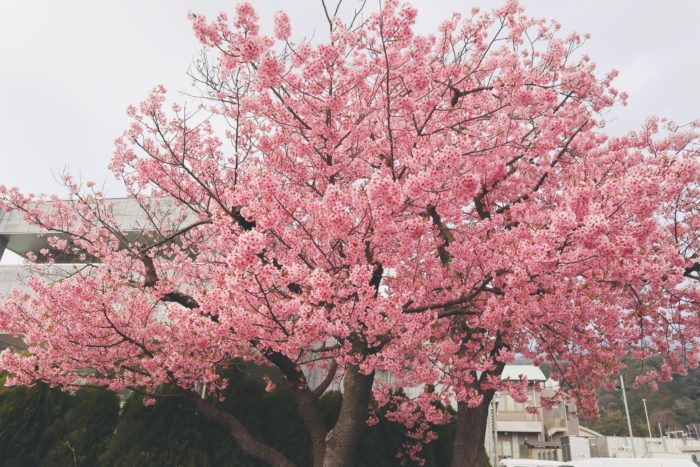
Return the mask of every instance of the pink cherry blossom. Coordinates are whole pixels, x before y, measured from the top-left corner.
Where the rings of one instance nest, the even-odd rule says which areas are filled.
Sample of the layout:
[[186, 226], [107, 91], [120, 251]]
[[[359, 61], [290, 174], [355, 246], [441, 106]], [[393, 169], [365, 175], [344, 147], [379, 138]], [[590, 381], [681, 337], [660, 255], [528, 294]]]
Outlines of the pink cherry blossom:
[[[116, 202], [66, 176], [67, 199], [47, 198], [0, 186], [0, 209], [21, 211], [28, 222], [46, 231], [46, 259], [77, 258], [91, 265], [58, 282], [47, 281], [35, 265], [28, 292], [15, 291], [0, 304], [0, 328], [24, 339], [28, 351], [0, 353], [0, 366], [12, 373], [9, 384], [30, 384], [38, 379], [70, 389], [79, 383], [152, 392], [163, 383], [173, 383], [205, 414], [225, 425], [245, 452], [272, 465], [292, 465], [281, 453], [255, 440], [232, 414], [222, 416], [214, 401], [226, 383], [220, 369], [239, 360], [278, 369], [292, 387], [313, 443], [315, 465], [347, 465], [370, 401], [390, 419], [405, 424], [412, 439], [399, 458], [419, 457], [421, 446], [435, 438], [429, 426], [451, 419], [439, 406], [454, 405], [460, 442], [455, 445], [454, 466], [477, 463], [463, 448], [482, 439], [487, 405], [498, 389], [525, 401], [527, 380], [500, 381], [504, 365], [521, 356], [548, 363], [569, 394], [558, 393], [543, 403], [570, 396], [583, 412], [596, 413], [596, 392], [621, 370], [624, 357], [663, 362], [636, 381], [653, 386], [698, 365], [700, 278], [700, 234], [698, 123], [683, 126], [656, 117], [621, 138], [604, 134], [605, 112], [627, 98], [612, 85], [616, 73], [600, 74], [588, 57], [578, 52], [586, 36], [560, 36], [556, 23], [528, 17], [515, 0], [492, 12], [450, 15], [434, 35], [415, 33], [416, 9], [391, 0], [355, 25], [329, 18], [330, 39], [324, 43], [294, 41], [286, 14], [277, 13], [273, 38], [261, 34], [253, 6], [238, 4], [233, 21], [222, 14], [212, 21], [190, 14], [196, 36], [208, 49], [208, 59], [197, 63], [202, 112], [190, 113], [170, 103], [164, 87], [157, 87], [141, 105], [128, 107], [131, 124], [117, 142], [110, 168], [139, 208], [140, 224], [126, 228]], [[339, 423], [328, 432], [318, 418], [317, 393], [340, 383], [345, 393]], [[199, 397], [203, 383], [214, 399]], [[414, 388], [411, 398], [398, 392], [399, 388]]]

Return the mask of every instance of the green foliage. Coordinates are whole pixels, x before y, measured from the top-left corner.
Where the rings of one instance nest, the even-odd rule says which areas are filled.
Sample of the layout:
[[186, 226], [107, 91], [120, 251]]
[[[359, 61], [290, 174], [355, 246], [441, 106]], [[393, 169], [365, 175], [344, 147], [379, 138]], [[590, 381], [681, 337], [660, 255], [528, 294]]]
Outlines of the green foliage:
[[[639, 362], [631, 362], [623, 372], [626, 385], [628, 402], [634, 436], [648, 436], [648, 431], [642, 399], [646, 399], [653, 436], [659, 436], [658, 424], [660, 423], [664, 431], [670, 428], [686, 429], [685, 426], [695, 424], [700, 429], [700, 368], [689, 370], [688, 376], [675, 376], [672, 382], [660, 383], [658, 391], [654, 391], [647, 387], [633, 388], [633, 383], [636, 377], [644, 371], [649, 371], [649, 362], [644, 369]], [[601, 391], [599, 395], [600, 401], [601, 418], [583, 423], [606, 435], [627, 435], [628, 431], [622, 398], [622, 394], [618, 391]]]
[[68, 466], [86, 467], [99, 465], [97, 458], [116, 425], [118, 416], [118, 401], [116, 395], [95, 389], [82, 389], [72, 396], [42, 384], [38, 384], [32, 388], [20, 387], [0, 388], [0, 467], [37, 466]]
[[[225, 428], [197, 413], [190, 401], [180, 396], [175, 387], [162, 387], [156, 405], [145, 406], [142, 396], [134, 393], [128, 398], [119, 417], [118, 399], [115, 394], [93, 389], [81, 389], [74, 397], [39, 383], [35, 387], [0, 388], [0, 467], [45, 466], [69, 467], [74, 466], [144, 467], [169, 466], [192, 467], [262, 467], [262, 463], [250, 458], [241, 452]], [[212, 402], [237, 416], [248, 428], [254, 437], [277, 448], [299, 466], [311, 465], [312, 456], [311, 442], [289, 387], [283, 385], [269, 393], [265, 391], [259, 378], [250, 376], [244, 366], [229, 370], [230, 383], [223, 402]], [[363, 430], [353, 463], [355, 467], [391, 467], [399, 464], [396, 456], [407, 439], [405, 427], [388, 421], [380, 412], [379, 423]], [[424, 447], [423, 452], [426, 467], [438, 467], [450, 464], [453, 426], [435, 427], [440, 438]], [[324, 394], [319, 400], [320, 415], [328, 428], [332, 427], [337, 419], [343, 395], [336, 391]]]
[[0, 450], [3, 454], [0, 458], [0, 466], [4, 467], [25, 466], [39, 465], [44, 454], [50, 449], [53, 440], [48, 436], [46, 427], [62, 416], [64, 402], [62, 397], [44, 385], [38, 385], [33, 388], [18, 387], [0, 389]]
[[134, 394], [127, 400], [115, 432], [100, 459], [103, 466], [126, 467], [136, 466], [149, 467], [163, 466], [200, 467], [218, 466], [227, 467], [241, 466], [246, 467], [257, 465], [245, 459], [235, 446], [226, 430], [197, 415], [191, 406], [179, 398], [161, 398], [154, 406], [145, 406], [141, 396]]
[[[166, 465], [189, 467], [230, 466], [252, 467], [262, 465], [240, 452], [225, 429], [197, 414], [193, 407], [181, 398], [171, 397], [162, 398], [153, 406], [144, 406], [142, 396], [132, 395], [127, 402], [117, 429], [101, 459], [104, 466], [123, 467], [137, 465], [144, 467]], [[246, 426], [255, 438], [278, 449], [298, 465], [304, 466], [312, 464], [312, 451], [311, 442], [289, 388], [284, 385], [267, 394], [259, 380], [248, 377], [244, 366], [230, 369], [229, 375], [231, 383], [225, 393], [226, 399], [217, 406], [236, 415]], [[405, 429], [380, 417], [380, 424], [363, 430], [354, 461], [355, 467], [389, 467], [398, 465], [396, 455], [405, 439]], [[452, 427], [437, 427], [441, 438], [425, 447], [426, 467], [449, 465], [451, 449]], [[325, 393], [319, 400], [319, 410], [327, 427], [334, 425], [339, 413], [342, 396], [338, 391]]]
[[[599, 418], [590, 423], [592, 429], [604, 434], [614, 436], [628, 436], [628, 429], [624, 412], [624, 410], [620, 408], [621, 405], [614, 401], [612, 401], [602, 410]], [[647, 432], [639, 431], [641, 427], [639, 426], [638, 419], [633, 419], [634, 422], [633, 427], [634, 432], [638, 434]]]
[[79, 390], [74, 397], [68, 396], [65, 413], [47, 428], [47, 436], [54, 440], [51, 447], [43, 458], [43, 465], [58, 466], [79, 466], [90, 467], [99, 465], [98, 458], [103, 451], [108, 440], [113, 433], [119, 418], [119, 402], [116, 394], [102, 390], [89, 388]]
[[221, 408], [234, 414], [241, 420], [255, 438], [278, 449], [297, 465], [311, 465], [313, 457], [310, 438], [299, 413], [290, 388], [284, 384], [270, 393], [266, 392], [260, 380], [249, 377], [244, 366], [239, 366], [229, 369], [230, 385], [225, 394], [225, 401], [220, 404]]
[[[194, 407], [185, 399], [178, 397], [160, 397], [154, 406], [145, 406], [141, 395], [133, 394], [127, 402], [115, 433], [101, 458], [103, 465], [117, 467], [138, 466], [226, 467], [230, 466], [255, 467], [264, 465], [242, 453], [225, 428], [197, 413]], [[270, 393], [265, 392], [261, 383], [256, 379], [248, 377], [241, 368], [232, 368], [228, 373], [231, 383], [225, 394], [225, 400], [217, 405], [224, 410], [235, 414], [244, 424], [255, 438], [278, 449], [299, 465], [310, 465], [312, 457], [311, 443], [289, 388], [282, 387]], [[174, 388], [162, 388], [162, 395], [178, 395]]]

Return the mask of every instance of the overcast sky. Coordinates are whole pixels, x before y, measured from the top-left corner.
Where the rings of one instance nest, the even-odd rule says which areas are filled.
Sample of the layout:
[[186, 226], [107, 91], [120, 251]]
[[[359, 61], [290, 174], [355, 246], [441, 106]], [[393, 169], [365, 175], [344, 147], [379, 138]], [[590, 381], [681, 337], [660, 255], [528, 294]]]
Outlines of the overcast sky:
[[[61, 193], [53, 177], [65, 168], [79, 176], [107, 185], [108, 193], [121, 194], [106, 168], [112, 152], [113, 142], [127, 125], [125, 106], [141, 101], [154, 85], [163, 84], [171, 91], [186, 90], [190, 83], [184, 74], [192, 57], [200, 48], [191, 31], [186, 12], [191, 10], [213, 16], [219, 11], [233, 12], [235, 1], [135, 0], [106, 1], [84, 0], [2, 0], [0, 10], [0, 183], [33, 192]], [[524, 0], [527, 15], [558, 19], [565, 31], [591, 32], [592, 36], [585, 50], [604, 72], [614, 67], [621, 72], [615, 85], [630, 94], [629, 105], [613, 112], [609, 131], [619, 133], [638, 126], [647, 115], [656, 113], [684, 122], [700, 117], [700, 26], [700, 1], [696, 0]], [[252, 2], [258, 10], [264, 30], [270, 31], [272, 14], [283, 7], [289, 11], [295, 38], [324, 33], [326, 26], [319, 0], [290, 1], [260, 0]], [[419, 9], [418, 30], [429, 33], [454, 10], [467, 13], [473, 5], [488, 9], [502, 2], [467, 0], [417, 0], [413, 2]], [[355, 6], [358, 0], [345, 0], [347, 6]], [[378, 0], [368, 0], [368, 5], [376, 7]]]

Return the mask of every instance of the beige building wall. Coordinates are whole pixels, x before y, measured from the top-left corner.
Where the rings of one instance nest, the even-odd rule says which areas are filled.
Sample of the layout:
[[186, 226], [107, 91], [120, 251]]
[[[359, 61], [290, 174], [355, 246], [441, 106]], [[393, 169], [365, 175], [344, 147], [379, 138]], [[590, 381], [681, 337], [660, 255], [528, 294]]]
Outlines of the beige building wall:
[[[579, 425], [575, 405], [570, 401], [563, 401], [550, 408], [541, 407], [541, 397], [554, 394], [557, 385], [550, 381], [545, 382], [544, 374], [538, 368], [531, 365], [514, 365], [515, 369], [508, 373], [514, 380], [519, 372], [526, 373], [530, 384], [527, 391], [528, 399], [524, 402], [517, 402], [507, 394], [500, 394], [494, 399], [492, 413], [496, 413], [495, 428], [490, 433], [497, 432], [494, 449], [492, 441], [487, 443], [487, 449], [495, 451], [491, 456], [498, 461], [504, 458], [518, 458], [562, 460], [561, 436], [579, 436]], [[546, 388], [539, 392], [535, 390], [535, 383], [543, 384]]]

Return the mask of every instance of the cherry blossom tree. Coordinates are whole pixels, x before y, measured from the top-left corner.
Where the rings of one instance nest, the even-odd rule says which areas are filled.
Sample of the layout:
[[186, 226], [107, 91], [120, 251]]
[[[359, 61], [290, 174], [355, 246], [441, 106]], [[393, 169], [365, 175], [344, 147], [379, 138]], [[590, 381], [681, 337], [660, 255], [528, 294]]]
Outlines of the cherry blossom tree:
[[[277, 369], [289, 384], [312, 440], [315, 466], [348, 466], [361, 429], [379, 407], [409, 428], [415, 441], [402, 455], [418, 456], [421, 444], [433, 439], [427, 425], [450, 421], [441, 405], [456, 405], [453, 466], [478, 465], [483, 445], [488, 405], [497, 389], [524, 400], [527, 381], [499, 381], [504, 365], [521, 355], [548, 364], [583, 411], [596, 412], [595, 391], [623, 367], [622, 357], [662, 360], [661, 367], [638, 376], [637, 384], [655, 384], [698, 364], [699, 286], [698, 123], [683, 126], [651, 117], [641, 130], [616, 139], [605, 135], [605, 111], [627, 99], [611, 85], [616, 72], [601, 75], [581, 49], [586, 37], [560, 35], [557, 22], [529, 18], [514, 0], [491, 12], [450, 16], [433, 35], [418, 35], [412, 30], [417, 10], [389, 0], [375, 13], [357, 11], [344, 21], [324, 2], [330, 40], [320, 43], [293, 40], [289, 18], [282, 11], [274, 17], [274, 38], [261, 34], [255, 10], [247, 3], [238, 5], [232, 20], [222, 13], [212, 21], [192, 13], [193, 30], [207, 49], [190, 71], [199, 93], [196, 110], [166, 104], [166, 91], [158, 86], [142, 104], [128, 109], [133, 123], [117, 143], [110, 169], [123, 181], [131, 201], [139, 205], [144, 222], [125, 230], [111, 201], [90, 183], [82, 186], [67, 175], [68, 200], [30, 196], [0, 186], [0, 208], [23, 211], [27, 220], [47, 231], [47, 248], [35, 253], [42, 262], [77, 257], [87, 265], [62, 281], [48, 283], [37, 270], [26, 293], [15, 291], [0, 308], [0, 327], [24, 339], [28, 352], [3, 351], [0, 365], [13, 373], [12, 384], [30, 384], [39, 379], [68, 389], [81, 384], [154, 393], [163, 383], [174, 383], [201, 413], [225, 425], [243, 452], [277, 467], [293, 465], [281, 452], [253, 438], [237, 417], [218, 408], [215, 397], [225, 385], [220, 369], [238, 360]], [[317, 399], [335, 381], [341, 381], [344, 395], [337, 424], [328, 431], [318, 413]], [[309, 384], [310, 370], [325, 374], [319, 386]]]

